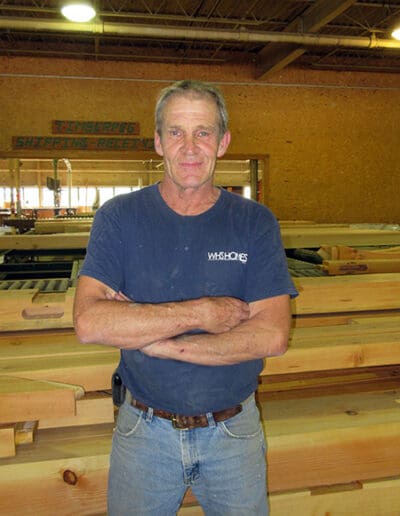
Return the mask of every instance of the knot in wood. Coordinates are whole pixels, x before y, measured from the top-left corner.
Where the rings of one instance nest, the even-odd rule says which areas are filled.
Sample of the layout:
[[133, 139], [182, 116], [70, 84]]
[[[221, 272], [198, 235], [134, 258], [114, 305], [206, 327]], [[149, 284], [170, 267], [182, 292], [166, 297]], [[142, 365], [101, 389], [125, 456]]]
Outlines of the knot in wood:
[[75, 485], [78, 481], [78, 476], [73, 471], [69, 470], [65, 470], [63, 473], [63, 481], [70, 485]]

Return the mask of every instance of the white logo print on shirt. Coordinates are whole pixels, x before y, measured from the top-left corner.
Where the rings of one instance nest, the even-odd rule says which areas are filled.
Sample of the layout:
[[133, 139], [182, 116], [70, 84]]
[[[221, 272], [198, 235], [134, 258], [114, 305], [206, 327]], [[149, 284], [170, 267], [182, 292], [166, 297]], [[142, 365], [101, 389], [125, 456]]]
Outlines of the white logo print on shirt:
[[239, 261], [244, 264], [247, 263], [248, 253], [242, 253], [235, 251], [217, 251], [215, 252], [208, 252], [208, 261]]

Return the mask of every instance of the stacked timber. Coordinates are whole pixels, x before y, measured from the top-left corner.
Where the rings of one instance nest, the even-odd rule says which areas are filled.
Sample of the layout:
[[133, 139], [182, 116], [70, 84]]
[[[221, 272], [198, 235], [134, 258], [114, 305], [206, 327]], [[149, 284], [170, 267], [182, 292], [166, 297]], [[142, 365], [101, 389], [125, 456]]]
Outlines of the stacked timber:
[[395, 272], [400, 272], [400, 246], [379, 248], [357, 248], [346, 246], [322, 246], [318, 253], [323, 258], [322, 267], [323, 271], [328, 275], [361, 274]]
[[35, 234], [69, 233], [74, 233], [89, 232], [94, 218], [86, 217], [75, 217], [77, 218], [70, 217], [67, 218], [36, 219], [34, 228]]
[[[297, 223], [290, 221], [280, 221], [281, 233], [285, 249], [308, 248], [318, 248], [323, 245], [332, 246], [338, 245], [347, 246], [400, 246], [400, 228], [396, 226], [384, 226], [379, 228], [375, 226], [343, 224], [322, 224], [307, 222]], [[83, 218], [81, 222], [77, 219], [71, 219], [70, 226], [65, 222], [58, 222], [56, 218], [53, 223], [44, 221], [42, 227], [37, 220], [36, 225], [39, 231], [22, 235], [0, 235], [0, 249], [35, 249], [86, 248], [89, 236], [91, 220]], [[59, 232], [56, 231], [58, 225]]]
[[[295, 516], [361, 514], [365, 516], [398, 516], [400, 512], [400, 334], [400, 272], [293, 277], [300, 294], [292, 303], [293, 319], [288, 352], [284, 356], [267, 358], [261, 375], [257, 394], [268, 444], [267, 452], [271, 516]], [[110, 378], [118, 362], [118, 350], [104, 346], [79, 344], [72, 328], [72, 307], [75, 290], [70, 287], [66, 292], [44, 293], [37, 289], [0, 291], [0, 513], [15, 516], [23, 514], [44, 516], [52, 514], [104, 515], [106, 511], [106, 491], [109, 455], [116, 411], [111, 399]], [[287, 248], [310, 247], [319, 249], [322, 260], [370, 260], [367, 250], [365, 246], [392, 246], [385, 250], [372, 249], [382, 261], [400, 245], [400, 231], [329, 226], [304, 224], [282, 224], [282, 235]], [[69, 244], [67, 234], [14, 235], [0, 244], [0, 248], [33, 249], [85, 248], [88, 233], [72, 233]], [[179, 516], [197, 516], [203, 514], [192, 494], [188, 493]]]
[[[400, 437], [400, 273], [363, 276], [303, 278], [293, 279], [301, 295], [293, 302], [293, 325], [288, 352], [284, 356], [269, 358], [261, 375], [258, 396], [268, 443], [269, 483], [272, 516], [327, 514], [399, 515], [400, 509], [400, 451], [398, 444]], [[118, 351], [105, 346], [79, 344], [72, 329], [72, 303], [74, 288], [65, 293], [42, 295], [38, 292], [9, 292], [0, 299], [1, 320], [0, 347], [0, 411], [1, 417], [0, 444], [0, 513], [10, 515], [29, 514], [33, 515], [68, 514], [104, 514], [106, 510], [106, 489], [109, 453], [115, 412], [110, 395], [110, 377], [118, 361]], [[180, 514], [203, 514], [189, 492]]]

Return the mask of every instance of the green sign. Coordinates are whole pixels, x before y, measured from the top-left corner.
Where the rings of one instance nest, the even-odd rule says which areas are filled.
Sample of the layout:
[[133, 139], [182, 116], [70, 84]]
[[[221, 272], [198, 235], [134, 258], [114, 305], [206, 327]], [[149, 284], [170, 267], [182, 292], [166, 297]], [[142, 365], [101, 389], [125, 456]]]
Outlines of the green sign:
[[96, 137], [67, 137], [59, 136], [55, 137], [29, 136], [16, 136], [12, 138], [12, 148], [16, 150], [77, 150], [100, 151], [154, 151], [154, 138], [118, 138]]

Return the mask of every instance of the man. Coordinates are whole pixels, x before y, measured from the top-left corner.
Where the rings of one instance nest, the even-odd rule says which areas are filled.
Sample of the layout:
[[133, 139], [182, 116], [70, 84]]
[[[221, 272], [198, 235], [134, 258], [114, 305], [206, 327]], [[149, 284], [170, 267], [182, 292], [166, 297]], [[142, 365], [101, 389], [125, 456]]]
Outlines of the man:
[[213, 182], [217, 157], [223, 156], [230, 142], [225, 104], [220, 92], [210, 85], [194, 81], [181, 81], [162, 91], [156, 107], [155, 149], [164, 160], [164, 177], [160, 183], [110, 200], [97, 211], [76, 294], [74, 313], [77, 335], [83, 343], [101, 343], [121, 348], [121, 359], [118, 370], [127, 394], [119, 412], [111, 456], [108, 503], [110, 516], [146, 515], [165, 516], [176, 514], [186, 490], [190, 487], [207, 515], [267, 515], [265, 444], [254, 396], [264, 357], [284, 353], [287, 347], [290, 319], [289, 296], [297, 295], [288, 274], [277, 221], [266, 207], [216, 187]]

